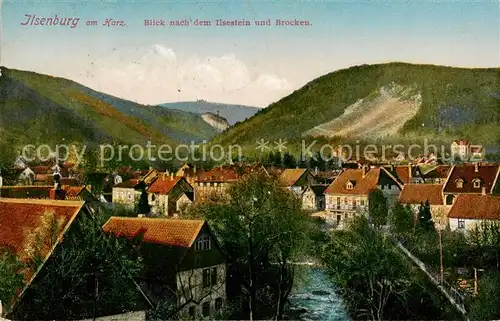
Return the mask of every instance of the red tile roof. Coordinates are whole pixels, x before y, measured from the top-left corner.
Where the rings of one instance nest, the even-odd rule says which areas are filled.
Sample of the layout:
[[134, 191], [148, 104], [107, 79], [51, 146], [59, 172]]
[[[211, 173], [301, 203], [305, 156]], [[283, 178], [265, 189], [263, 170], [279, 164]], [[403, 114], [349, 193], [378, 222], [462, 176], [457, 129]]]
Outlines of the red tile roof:
[[307, 169], [285, 169], [281, 174], [279, 178], [280, 184], [281, 184], [288, 187], [295, 185], [295, 184], [307, 171]]
[[60, 179], [60, 184], [63, 185], [74, 186], [78, 186], [80, 185], [78, 180], [74, 178], [64, 178], [64, 177]]
[[399, 197], [399, 201], [404, 204], [417, 204], [424, 203], [429, 200], [430, 205], [443, 205], [444, 203], [442, 190], [444, 186], [441, 184], [408, 184], [404, 185], [403, 189]]
[[229, 182], [238, 180], [241, 175], [234, 169], [217, 167], [207, 171], [200, 173], [196, 179], [197, 182]]
[[410, 167], [413, 175], [415, 171], [415, 167], [406, 165], [408, 166], [397, 166], [394, 168], [394, 172], [396, 173], [397, 178], [399, 178], [402, 183], [406, 184], [410, 183], [411, 179], [410, 174]]
[[183, 181], [183, 177], [171, 176], [167, 176], [165, 177], [160, 174], [160, 175], [151, 185], [147, 191], [151, 193], [168, 194], [182, 179]]
[[51, 170], [51, 166], [45, 166], [42, 165], [38, 166], [34, 166], [32, 167], [32, 171], [36, 174], [51, 174], [54, 172]]
[[112, 217], [103, 225], [103, 231], [110, 234], [121, 237], [133, 238], [143, 233], [143, 242], [170, 246], [190, 248], [204, 225], [205, 220], [188, 220], [160, 218], [142, 218], [120, 217]]
[[[21, 199], [0, 199], [0, 247], [8, 247], [21, 257], [24, 258], [25, 237], [27, 232], [34, 229], [40, 225], [42, 216], [47, 212], [53, 212], [57, 218], [62, 220], [63, 223], [58, 232], [61, 233], [71, 222], [79, 212], [84, 203], [80, 201], [68, 201]], [[48, 248], [44, 254], [49, 252]]]
[[[498, 172], [499, 174], [500, 165], [496, 164], [477, 164], [478, 171], [476, 173], [476, 164], [465, 164], [461, 165], [456, 165], [452, 168], [451, 173], [444, 189], [445, 193], [482, 193], [482, 187], [486, 187], [486, 193], [491, 193], [497, 178]], [[473, 183], [473, 179], [480, 179], [481, 183], [480, 188], [474, 188]], [[456, 183], [460, 178], [463, 182], [463, 188], [457, 188]]]
[[82, 191], [83, 191], [87, 188], [84, 186], [62, 186], [62, 189], [65, 190], [66, 194], [66, 197], [71, 198], [78, 197]]
[[[383, 172], [390, 176], [388, 177], [393, 176], [383, 168], [373, 168], [367, 169], [366, 176], [363, 177], [363, 169], [346, 169], [341, 173], [339, 175], [330, 186], [326, 189], [325, 194], [344, 194], [363, 195], [367, 195], [376, 188], [379, 181], [380, 175]], [[351, 189], [346, 189], [346, 183], [349, 181], [353, 182], [354, 187]]]
[[460, 194], [456, 199], [448, 215], [449, 218], [478, 219], [500, 220], [500, 196], [496, 195], [488, 195]]
[[53, 185], [41, 186], [37, 186], [31, 185], [33, 186], [6, 186], [0, 187], [0, 197], [10, 198], [14, 198], [45, 199], [49, 197], [49, 191], [55, 187]]

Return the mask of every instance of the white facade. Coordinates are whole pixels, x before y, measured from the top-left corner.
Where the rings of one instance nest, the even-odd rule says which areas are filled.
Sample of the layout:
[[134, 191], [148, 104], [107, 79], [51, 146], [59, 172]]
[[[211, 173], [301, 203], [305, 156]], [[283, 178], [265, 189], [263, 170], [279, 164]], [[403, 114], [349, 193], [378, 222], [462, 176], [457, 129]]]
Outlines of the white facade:
[[450, 218], [449, 217], [449, 221], [450, 229], [453, 231], [457, 230], [458, 231], [470, 231], [474, 229], [475, 229], [475, 227], [483, 222], [500, 222], [497, 220], [492, 220], [472, 219]]
[[126, 208], [133, 209], [135, 208], [135, 204], [139, 201], [141, 193], [141, 192], [136, 190], [132, 188], [120, 188], [114, 187], [112, 193], [112, 201], [113, 203], [122, 205], [126, 207]]

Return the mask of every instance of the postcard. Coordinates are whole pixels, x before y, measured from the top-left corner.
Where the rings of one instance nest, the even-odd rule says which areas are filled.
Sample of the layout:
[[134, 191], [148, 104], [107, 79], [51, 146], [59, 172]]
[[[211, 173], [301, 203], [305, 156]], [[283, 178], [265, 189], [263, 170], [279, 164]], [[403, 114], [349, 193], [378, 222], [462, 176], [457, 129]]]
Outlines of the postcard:
[[500, 320], [500, 3], [496, 1], [353, 1], [117, 0], [0, 0], [0, 320]]

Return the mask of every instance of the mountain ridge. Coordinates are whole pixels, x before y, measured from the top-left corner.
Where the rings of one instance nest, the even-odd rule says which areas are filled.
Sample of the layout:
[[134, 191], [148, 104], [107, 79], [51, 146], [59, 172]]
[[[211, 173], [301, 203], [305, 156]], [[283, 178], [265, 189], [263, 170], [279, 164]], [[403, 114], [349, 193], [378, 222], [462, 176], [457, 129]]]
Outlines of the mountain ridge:
[[241, 122], [251, 117], [262, 108], [236, 104], [228, 104], [215, 102], [211, 102], [203, 100], [198, 100], [196, 101], [184, 101], [165, 103], [158, 105], [167, 108], [181, 110], [201, 114], [209, 112], [226, 118], [230, 126], [232, 126], [239, 122]]
[[2, 66], [0, 81], [0, 128], [2, 135], [0, 144], [18, 146], [24, 144], [56, 144], [64, 142], [78, 142], [82, 144], [98, 144], [111, 141], [144, 144], [148, 141], [175, 146], [180, 143], [192, 141], [201, 141], [214, 136], [218, 132], [203, 120], [200, 115], [187, 112], [171, 110], [156, 106], [148, 106], [139, 104], [99, 92], [71, 80]]
[[[348, 107], [378, 91], [383, 87], [395, 83], [404, 87], [415, 86], [415, 91], [421, 92], [421, 106], [416, 114], [405, 122], [394, 138], [399, 139], [434, 138], [441, 136], [444, 141], [455, 137], [468, 139], [482, 143], [499, 143], [500, 131], [497, 127], [500, 122], [500, 68], [463, 68], [395, 62], [393, 63], [355, 66], [326, 74], [310, 81], [287, 96], [261, 110], [248, 120], [236, 125], [214, 138], [210, 143], [223, 144], [239, 144], [245, 146], [254, 145], [259, 139], [270, 140], [285, 139], [289, 141], [297, 141], [303, 138], [305, 133], [315, 127], [334, 120], [342, 116]], [[343, 139], [354, 140], [359, 137], [351, 136]]]

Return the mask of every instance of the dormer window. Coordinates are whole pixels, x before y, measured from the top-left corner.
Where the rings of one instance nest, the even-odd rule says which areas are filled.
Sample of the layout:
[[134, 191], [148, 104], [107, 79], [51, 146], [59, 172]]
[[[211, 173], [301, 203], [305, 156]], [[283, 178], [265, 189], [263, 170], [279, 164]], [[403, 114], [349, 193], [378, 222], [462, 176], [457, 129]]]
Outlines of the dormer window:
[[348, 182], [347, 180], [346, 186], [345, 184], [346, 189], [350, 190], [354, 188], [355, 184], [355, 181], [353, 181], [349, 180]]
[[454, 182], [456, 183], [456, 187], [459, 188], [463, 188], [463, 183], [465, 182], [461, 179], [458, 179]]
[[473, 187], [476, 188], [480, 188], [481, 186], [481, 180], [479, 179], [475, 179], [471, 182], [473, 182]]

